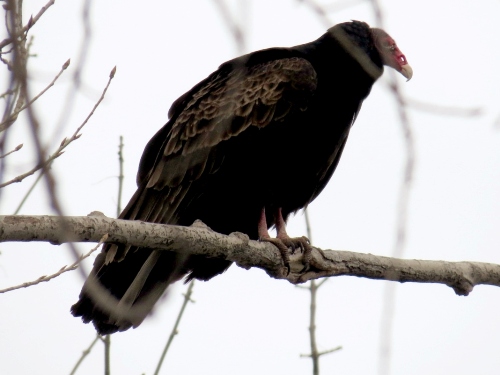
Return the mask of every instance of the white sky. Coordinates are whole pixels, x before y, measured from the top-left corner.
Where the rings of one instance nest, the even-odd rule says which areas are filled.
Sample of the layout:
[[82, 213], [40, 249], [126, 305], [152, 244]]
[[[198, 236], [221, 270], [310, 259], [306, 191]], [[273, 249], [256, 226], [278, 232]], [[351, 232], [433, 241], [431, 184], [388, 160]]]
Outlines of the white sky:
[[[100, 95], [111, 69], [117, 64], [117, 74], [102, 105], [84, 129], [83, 134], [54, 165], [58, 194], [68, 215], [85, 215], [96, 209], [114, 217], [116, 209], [118, 136], [125, 136], [125, 168], [124, 205], [135, 189], [135, 175], [140, 155], [150, 137], [166, 122], [170, 103], [236, 53], [236, 47], [213, 1], [138, 2], [97, 0], [91, 9], [92, 39], [83, 76], [84, 85], [62, 133], [54, 135], [74, 69], [82, 36], [81, 4], [75, 1], [57, 2], [34, 28], [36, 56], [30, 63], [34, 92], [47, 85], [69, 57], [73, 66], [35, 106], [42, 120], [45, 139], [55, 147], [81, 123]], [[437, 116], [411, 109], [410, 113], [417, 146], [417, 161], [411, 198], [406, 258], [500, 262], [500, 127], [493, 125], [499, 115], [500, 57], [498, 50], [500, 2], [491, 0], [474, 2], [464, 0], [420, 1], [383, 1], [387, 31], [395, 38], [414, 70], [414, 79], [402, 87], [407, 97], [438, 105], [483, 109], [482, 116], [471, 118]], [[194, 292], [196, 303], [189, 305], [162, 372], [174, 374], [311, 374], [311, 361], [298, 356], [309, 351], [308, 325], [309, 293], [282, 281], [271, 280], [260, 270], [246, 271], [235, 266], [207, 283], [197, 283]], [[339, 166], [327, 189], [310, 207], [314, 246], [390, 255], [394, 240], [397, 196], [405, 155], [395, 104], [382, 81], [377, 83], [363, 106]], [[441, 285], [399, 285], [393, 336], [393, 374], [472, 374], [491, 375], [500, 373], [500, 291], [495, 287], [478, 286], [469, 297], [457, 297], [451, 289]], [[95, 337], [94, 328], [71, 316], [68, 309], [76, 300], [83, 281], [75, 271], [43, 285], [0, 295], [0, 374], [68, 374], [79, 356]], [[341, 277], [331, 280], [319, 290], [317, 325], [320, 351], [342, 344], [344, 350], [321, 358], [321, 373], [376, 375], [383, 281]], [[291, 46], [316, 39], [326, 29], [302, 2], [289, 0], [247, 1], [244, 22], [247, 26], [247, 52], [271, 46]], [[138, 329], [112, 336], [112, 374], [152, 374], [179, 309], [184, 286], [179, 284]], [[73, 260], [66, 246], [3, 243], [0, 247], [0, 289], [54, 272]], [[29, 128], [21, 120], [9, 137], [10, 148], [25, 142], [23, 150], [9, 157], [11, 177], [32, 167]], [[11, 214], [34, 178], [3, 189], [0, 204], [1, 214]], [[368, 2], [331, 15], [331, 25], [354, 18], [375, 24]], [[43, 187], [38, 188], [24, 208], [22, 214], [51, 214]], [[103, 364], [103, 346], [98, 344], [82, 365], [78, 374], [100, 374]], [[300, 214], [289, 222], [289, 234], [305, 235], [304, 217]], [[46, 0], [26, 1], [25, 16], [37, 13]], [[231, 1], [231, 8], [239, 18], [239, 1]], [[83, 252], [94, 245], [78, 245]]]

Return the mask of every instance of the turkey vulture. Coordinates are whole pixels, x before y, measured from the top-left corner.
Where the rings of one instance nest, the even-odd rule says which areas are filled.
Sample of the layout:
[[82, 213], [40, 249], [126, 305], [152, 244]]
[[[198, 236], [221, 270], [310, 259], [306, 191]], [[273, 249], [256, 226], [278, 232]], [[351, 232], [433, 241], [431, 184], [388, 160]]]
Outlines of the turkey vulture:
[[[119, 218], [190, 226], [197, 218], [219, 233], [244, 232], [251, 238], [269, 240], [282, 249], [294, 244], [301, 245], [301, 240], [291, 239], [286, 235], [285, 222], [289, 215], [306, 206], [319, 195], [335, 171], [352, 125], [373, 84], [382, 74], [384, 65], [394, 68], [409, 80], [412, 76], [412, 69], [392, 38], [381, 29], [371, 28], [364, 22], [354, 21], [336, 25], [315, 41], [289, 48], [272, 48], [258, 51], [230, 60], [175, 101], [169, 111], [169, 120], [148, 143], [141, 158], [137, 178], [138, 188]], [[81, 316], [85, 323], [92, 321], [99, 333], [106, 334], [138, 327], [170, 284], [182, 278], [207, 280], [225, 271], [232, 263], [226, 260], [185, 255], [118, 244], [106, 244], [95, 260], [94, 267], [80, 294], [80, 299], [71, 309], [73, 316]], [[108, 293], [105, 298], [118, 300], [118, 309], [109, 308], [91, 287], [96, 284]], [[267, 229], [275, 225], [279, 239], [270, 239]]]

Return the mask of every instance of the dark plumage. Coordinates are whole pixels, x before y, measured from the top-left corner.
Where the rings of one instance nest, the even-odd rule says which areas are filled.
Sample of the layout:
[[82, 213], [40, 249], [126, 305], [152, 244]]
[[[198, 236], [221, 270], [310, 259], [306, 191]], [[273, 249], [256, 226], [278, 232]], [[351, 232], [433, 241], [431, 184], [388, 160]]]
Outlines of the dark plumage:
[[[411, 69], [392, 39], [383, 30], [370, 28], [363, 22], [354, 21], [334, 26], [313, 42], [289, 48], [272, 48], [251, 53], [229, 61], [174, 102], [169, 112], [170, 120], [149, 142], [141, 159], [137, 179], [138, 189], [120, 216], [124, 219], [183, 225], [190, 225], [198, 218], [215, 231], [226, 234], [237, 231], [246, 233], [253, 239], [264, 237], [269, 227], [276, 224], [279, 230], [278, 237], [285, 237], [284, 222], [290, 214], [306, 206], [315, 199], [328, 182], [338, 163], [351, 127], [373, 84], [383, 71], [383, 65], [391, 66], [410, 79]], [[86, 281], [78, 302], [71, 309], [73, 315], [82, 317], [84, 322], [92, 321], [101, 334], [122, 331], [140, 324], [169, 285], [183, 277], [207, 280], [225, 271], [231, 264], [227, 261], [137, 248], [123, 245], [107, 244], [96, 258], [90, 280], [96, 280], [120, 302], [121, 311], [137, 310], [134, 316], [124, 316], [95, 303], [95, 293], [91, 293], [91, 281]]]

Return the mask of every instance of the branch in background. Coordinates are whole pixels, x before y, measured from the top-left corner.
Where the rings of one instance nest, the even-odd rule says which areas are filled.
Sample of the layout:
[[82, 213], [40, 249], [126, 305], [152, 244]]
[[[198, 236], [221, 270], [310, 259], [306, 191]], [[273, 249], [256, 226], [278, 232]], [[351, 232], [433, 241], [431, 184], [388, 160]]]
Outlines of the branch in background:
[[319, 360], [322, 355], [328, 354], [342, 349], [342, 346], [338, 346], [332, 349], [324, 351], [318, 351], [317, 347], [315, 331], [316, 331], [316, 303], [317, 291], [328, 279], [325, 278], [317, 284], [312, 279], [308, 288], [306, 288], [310, 290], [311, 297], [310, 308], [310, 327], [309, 325], [310, 338], [311, 354], [301, 354], [300, 357], [310, 357], [313, 362], [313, 375], [319, 375]]
[[[111, 373], [110, 369], [111, 363], [111, 351], [110, 353], [111, 345], [111, 336], [109, 335], [101, 336], [97, 335], [97, 337], [92, 344], [90, 348], [83, 352], [82, 356], [77, 363], [71, 374], [74, 374], [79, 365], [82, 363], [85, 357], [88, 353], [99, 337], [101, 339], [104, 345], [104, 375], [110, 375]], [[121, 193], [123, 185], [123, 156], [122, 152], [123, 148], [123, 138], [124, 137], [120, 136], [119, 141], [119, 149], [118, 153], [119, 159], [119, 179], [117, 207], [117, 217], [120, 213], [121, 209]]]
[[[0, 124], [0, 132], [4, 131], [12, 125], [17, 119], [20, 112], [21, 112], [29, 106], [30, 106], [46, 92], [53, 86], [58, 79], [68, 67], [70, 64], [70, 59], [68, 59], [62, 66], [60, 71], [48, 85], [37, 95], [27, 103], [23, 105], [22, 104], [12, 112], [8, 118], [4, 119]], [[22, 101], [18, 101], [18, 104], [24, 102]]]
[[82, 354], [77, 362], [73, 368], [70, 374], [70, 375], [74, 375], [81, 364], [86, 357], [91, 351], [93, 347], [97, 342], [100, 338], [99, 334], [98, 336], [97, 334], [95, 338], [88, 348], [83, 351]]
[[[123, 184], [123, 165], [124, 161], [122, 152], [123, 150], [123, 138], [121, 135], [119, 138], [119, 149], [118, 153], [119, 169], [118, 187], [117, 208], [117, 218], [120, 214], [121, 210], [121, 199]], [[109, 334], [104, 336], [104, 341], [103, 339], [104, 347], [104, 375], [110, 375], [111, 373], [110, 367], [111, 355], [110, 349], [111, 343], [111, 337]]]
[[[14, 178], [4, 183], [0, 184], [0, 188], [4, 187], [11, 184], [20, 182], [27, 177], [32, 175], [39, 170], [42, 169], [45, 174], [48, 171], [52, 162], [57, 158], [63, 154], [63, 150], [70, 144], [81, 136], [80, 131], [86, 124], [92, 116], [97, 108], [103, 100], [113, 78], [116, 72], [116, 67], [114, 67], [110, 73], [108, 81], [100, 97], [88, 115], [80, 126], [76, 130], [70, 138], [64, 138], [57, 150], [53, 154], [46, 158], [29, 171]], [[29, 112], [31, 107], [27, 107]], [[41, 150], [41, 145], [39, 145], [39, 150]], [[39, 139], [37, 136], [35, 139]]]
[[447, 116], [468, 117], [474, 117], [479, 116], [483, 114], [482, 108], [463, 108], [459, 107], [438, 105], [431, 103], [424, 102], [416, 99], [406, 98], [406, 104], [413, 109], [437, 115]]
[[20, 211], [35, 188], [44, 175], [42, 174], [44, 173], [40, 173], [30, 187], [22, 199], [19, 203], [16, 209], [13, 214], [14, 215], [20, 214], [19, 213]]
[[[21, 89], [26, 80], [20, 78], [27, 77], [25, 73], [28, 54], [26, 43], [26, 35], [21, 31], [23, 27], [22, 18], [22, 1], [7, 0], [3, 7], [6, 11], [5, 18], [6, 30], [12, 42], [10, 50], [6, 52], [0, 50], [1, 61], [5, 64], [9, 72], [8, 86], [5, 92], [12, 93], [6, 96], [4, 111], [2, 118], [2, 122], [11, 117], [12, 113], [19, 110], [26, 101]], [[4, 154], [7, 138], [7, 132], [2, 132], [0, 143], [0, 152]], [[5, 171], [5, 159], [1, 159], [0, 164], [0, 180], [3, 180], [3, 176]], [[13, 62], [4, 57], [7, 54], [11, 54]]]
[[123, 136], [120, 136], [119, 139], [118, 157], [119, 165], [118, 186], [117, 208], [117, 216], [118, 218], [120, 214], [122, 209], [121, 210], [121, 205], [123, 186], [124, 177], [123, 170], [124, 161], [123, 154]]
[[104, 347], [104, 374], [107, 375], [111, 375], [110, 366], [110, 348], [111, 342], [110, 335], [105, 335], [103, 339]]
[[0, 156], [0, 159], [4, 158], [9, 155], [20, 150], [23, 146], [23, 144], [19, 144], [18, 146], [9, 152], [8, 152], [5, 154]]
[[[334, 352], [341, 349], [343, 347], [339, 346], [330, 350], [319, 352], [317, 348], [316, 335], [316, 309], [317, 291], [328, 279], [326, 278], [317, 284], [314, 280], [311, 280], [309, 287], [305, 288], [309, 290], [311, 295], [310, 310], [310, 322], [309, 326], [311, 354], [301, 354], [300, 357], [311, 357], [313, 364], [313, 375], [319, 375], [319, 360], [322, 355]], [[307, 236], [312, 245], [312, 234], [310, 222], [307, 207], [304, 211], [305, 222], [306, 226]]]
[[[449, 286], [459, 295], [468, 295], [477, 284], [500, 286], [500, 265], [477, 262], [455, 262], [400, 259], [346, 251], [313, 249], [311, 260], [311, 269], [303, 273], [302, 253], [290, 254], [291, 272], [287, 274], [279, 252], [276, 247], [269, 243], [249, 240], [247, 235], [236, 232], [228, 236], [217, 233], [197, 221], [190, 227], [156, 224], [138, 221], [121, 220], [108, 218], [103, 215], [94, 214], [86, 217], [30, 216], [0, 216], [0, 242], [13, 241], [41, 241], [56, 244], [68, 242], [98, 242], [104, 234], [109, 234], [106, 242], [127, 244], [133, 246], [163, 250], [175, 251], [183, 254], [198, 255], [229, 260], [246, 269], [254, 267], [264, 269], [272, 278], [283, 279], [295, 284], [318, 278], [343, 275], [402, 282], [437, 283]], [[66, 231], [60, 231], [62, 226]]]
[[303, 3], [311, 9], [316, 15], [325, 28], [329, 28], [332, 26], [332, 22], [329, 18], [327, 13], [328, 13], [323, 5], [318, 4], [316, 1], [312, 0], [298, 0], [299, 3]]
[[59, 119], [55, 127], [54, 136], [50, 137], [53, 139], [61, 133], [74, 107], [76, 95], [81, 86], [81, 79], [86, 60], [89, 56], [88, 52], [92, 36], [92, 28], [90, 18], [92, 0], [84, 0], [81, 14], [81, 18], [83, 29], [83, 34], [78, 53], [74, 70], [72, 84], [68, 89], [68, 93], [65, 97], [65, 99]]
[[[415, 143], [412, 129], [408, 115], [407, 103], [401, 91], [398, 81], [392, 71], [391, 73], [389, 86], [395, 99], [406, 148], [406, 158], [402, 181], [400, 186], [397, 206], [396, 223], [396, 236], [392, 253], [393, 257], [403, 257], [406, 245], [408, 213], [410, 197], [410, 193], [413, 185], [413, 178], [416, 157], [415, 150]], [[382, 318], [381, 322], [379, 350], [379, 359], [378, 373], [381, 375], [390, 375], [390, 371], [392, 346], [392, 334], [395, 310], [395, 284], [391, 283], [386, 285], [384, 290]], [[384, 29], [383, 11], [378, 0], [371, 0], [372, 9], [375, 15], [377, 26]]]
[[[33, 106], [28, 106], [26, 112], [28, 122], [30, 126], [33, 140], [38, 160], [38, 164], [43, 173], [46, 184], [48, 199], [52, 208], [59, 216], [63, 216], [63, 211], [56, 190], [56, 181], [50, 170], [50, 163], [46, 163], [46, 150], [42, 145], [40, 133], [41, 125], [38, 118], [35, 113]], [[64, 113], [68, 115], [71, 111], [74, 97], [80, 82], [80, 75], [85, 57], [87, 56], [86, 51], [89, 43], [91, 30], [89, 17], [91, 0], [85, 0], [83, 9], [82, 16], [85, 31], [76, 70], [74, 77], [73, 91], [71, 91], [64, 106]], [[19, 95], [23, 97], [25, 102], [29, 102], [31, 97], [28, 85], [26, 63], [26, 49], [24, 43], [18, 42], [18, 38], [14, 37], [13, 55], [15, 68], [11, 76], [13, 82], [18, 82], [20, 87], [19, 91]], [[8, 0], [8, 5], [7, 20], [10, 27], [9, 34], [12, 37], [17, 35], [16, 20], [22, 19], [22, 1]], [[80, 256], [73, 243], [69, 243], [70, 249], [73, 254], [76, 262]], [[63, 236], [66, 229], [65, 224], [63, 221], [58, 229]], [[91, 283], [90, 290], [99, 289], [99, 285], [95, 286]], [[80, 266], [79, 269], [82, 276], [87, 274]], [[113, 69], [110, 76], [110, 80], [114, 75], [115, 69]], [[102, 299], [108, 298], [103, 290]], [[65, 139], [61, 145], [67, 146]], [[88, 121], [87, 117], [82, 126]], [[89, 116], [93, 114], [94, 109]]]
[[335, 12], [343, 10], [357, 5], [365, 2], [368, 0], [340, 0], [338, 1], [328, 4], [321, 5], [326, 12]]
[[102, 243], [106, 242], [107, 238], [107, 235], [104, 235], [101, 239], [98, 244], [87, 253], [80, 256], [78, 260], [72, 264], [68, 266], [63, 266], [60, 270], [55, 273], [48, 276], [44, 275], [33, 281], [24, 283], [19, 285], [3, 289], [0, 290], [0, 294], [23, 288], [29, 287], [43, 282], [47, 282], [69, 271], [75, 270], [82, 261], [90, 256], [94, 252], [99, 248]]
[[494, 127], [499, 128], [500, 128], [500, 115], [499, 115], [494, 122]]
[[213, 0], [229, 30], [235, 42], [237, 49], [238, 53], [243, 53], [246, 49], [245, 35], [243, 30], [237, 22], [235, 22], [227, 6], [223, 0]]
[[191, 299], [192, 291], [195, 281], [193, 278], [189, 284], [188, 288], [184, 296], [184, 301], [182, 305], [180, 310], [173, 328], [170, 334], [161, 356], [157, 365], [154, 375], [158, 375], [162, 365], [163, 361], [174, 338], [178, 333], [178, 327], [188, 302], [196, 302]]
[[35, 17], [31, 16], [27, 24], [21, 29], [15, 33], [11, 33], [9, 37], [0, 42], [0, 50], [9, 45], [16, 42], [16, 38], [18, 38], [25, 35], [38, 21], [48, 8], [52, 6], [55, 2], [55, 0], [50, 0], [47, 4], [42, 7]]

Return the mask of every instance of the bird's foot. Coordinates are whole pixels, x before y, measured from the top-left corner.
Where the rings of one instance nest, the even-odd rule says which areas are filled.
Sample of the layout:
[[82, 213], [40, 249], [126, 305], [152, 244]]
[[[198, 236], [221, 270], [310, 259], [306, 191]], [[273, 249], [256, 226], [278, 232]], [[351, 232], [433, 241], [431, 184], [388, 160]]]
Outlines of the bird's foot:
[[291, 249], [291, 254], [294, 254], [296, 249], [299, 248], [303, 255], [303, 263], [304, 267], [300, 272], [305, 272], [309, 269], [312, 251], [309, 239], [305, 236], [292, 238], [288, 236], [282, 236], [284, 235], [274, 238], [267, 236], [263, 236], [259, 239], [262, 241], [269, 242], [273, 244], [277, 247], [280, 252], [282, 258], [287, 271], [286, 275], [290, 274], [290, 264], [289, 249]]

